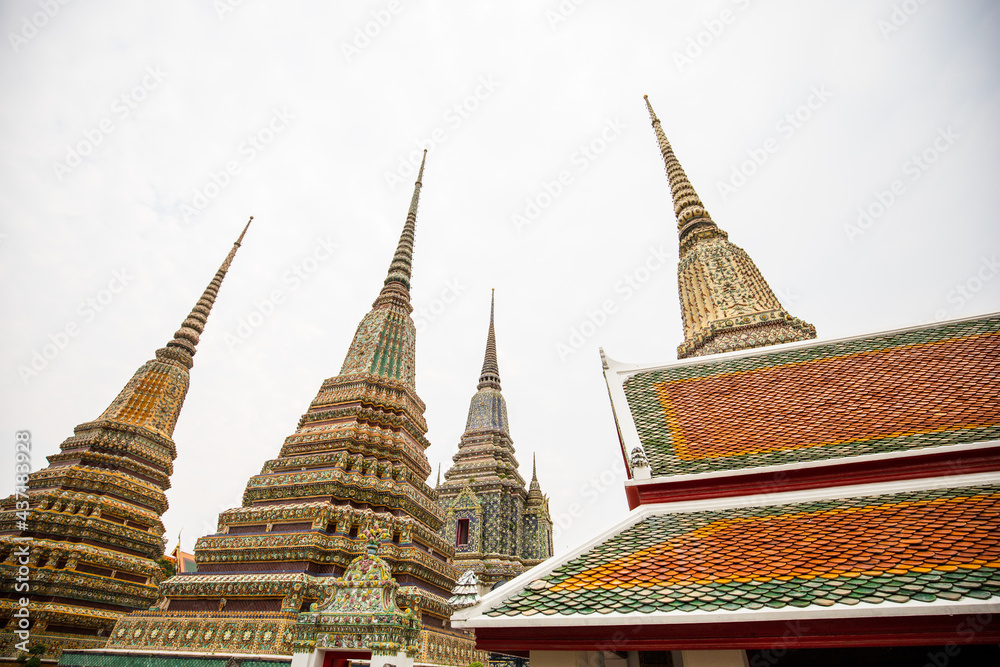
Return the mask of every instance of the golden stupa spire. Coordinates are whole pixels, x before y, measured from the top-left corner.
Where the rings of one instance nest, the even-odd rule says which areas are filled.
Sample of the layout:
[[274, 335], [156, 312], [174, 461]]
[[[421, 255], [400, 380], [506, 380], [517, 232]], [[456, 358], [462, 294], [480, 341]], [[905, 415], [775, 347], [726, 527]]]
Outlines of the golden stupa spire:
[[674, 153], [671, 146], [662, 129], [660, 122], [652, 108], [647, 96], [643, 95], [665, 166], [666, 173], [668, 177], [677, 221], [679, 235], [683, 238], [686, 233], [697, 226], [706, 225], [716, 226], [690, 182]]
[[179, 329], [175, 332], [174, 337], [165, 347], [157, 351], [157, 358], [163, 359], [168, 358], [179, 362], [189, 369], [193, 366], [193, 357], [196, 352], [196, 348], [210, 312], [215, 302], [219, 289], [252, 220], [254, 216], [250, 216], [249, 220], [232, 247], [222, 264], [196, 304]]
[[687, 177], [664, 133], [648, 98], [644, 96], [670, 184], [679, 237], [678, 285], [685, 340], [678, 348], [678, 358], [687, 358], [815, 338], [815, 327], [791, 315], [784, 309], [748, 254], [728, 240], [728, 236], [711, 218]]
[[138, 369], [133, 377], [100, 417], [98, 421], [109, 421], [144, 427], [169, 438], [173, 432], [189, 383], [188, 371], [193, 365], [193, 355], [209, 314], [214, 304], [221, 284], [249, 226], [249, 221], [222, 264], [188, 316], [166, 346], [157, 350], [155, 359], [148, 362]]

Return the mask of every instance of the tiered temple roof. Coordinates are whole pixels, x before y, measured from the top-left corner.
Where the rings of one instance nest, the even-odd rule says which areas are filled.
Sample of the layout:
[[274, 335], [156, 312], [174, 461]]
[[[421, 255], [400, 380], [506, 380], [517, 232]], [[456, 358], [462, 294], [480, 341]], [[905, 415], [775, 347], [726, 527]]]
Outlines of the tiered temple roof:
[[[745, 650], [854, 646], [996, 644], [1000, 636], [1000, 313], [827, 342], [781, 342], [812, 337], [812, 328], [784, 316], [757, 321], [748, 329], [717, 327], [712, 311], [721, 301], [703, 298], [718, 294], [747, 294], [743, 301], [758, 309], [769, 292], [757, 273], [738, 270], [731, 262], [703, 261], [693, 252], [706, 241], [732, 257], [734, 252], [691, 189], [650, 110], [670, 176], [681, 237], [680, 294], [686, 334], [678, 356], [699, 358], [659, 365], [628, 365], [601, 356], [628, 476], [626, 492], [632, 512], [624, 521], [570, 552], [534, 568], [453, 617], [456, 626], [476, 629], [480, 648], [534, 651], [637, 651], [642, 653], [684, 650], [684, 661], [706, 659], [686, 652], [712, 649], [714, 664], [746, 664]], [[766, 654], [749, 655], [751, 664], [770, 659]]]
[[221, 513], [217, 533], [199, 539], [196, 545], [197, 573], [176, 576], [160, 586], [160, 611], [127, 616], [118, 623], [107, 648], [169, 655], [179, 665], [181, 652], [225, 651], [253, 661], [249, 654], [290, 658], [293, 653], [324, 647], [389, 650], [386, 646], [371, 647], [347, 630], [335, 637], [325, 630], [323, 639], [298, 631], [314, 604], [320, 609], [336, 596], [338, 577], [374, 543], [372, 555], [392, 570], [394, 603], [420, 618], [419, 638], [400, 647], [421, 662], [463, 666], [484, 656], [476, 651], [471, 633], [451, 630], [449, 598], [460, 572], [450, 563], [455, 549], [437, 534], [445, 519], [435, 491], [425, 483], [431, 471], [425, 452], [430, 443], [426, 438], [425, 406], [415, 391], [415, 330], [409, 293], [415, 225], [424, 168], [421, 164], [403, 229], [381, 291], [357, 329], [339, 375], [325, 380], [294, 433], [287, 437], [279, 453], [248, 481], [241, 506]]
[[[627, 625], [642, 625], [642, 631], [628, 635], [648, 649], [772, 647], [790, 621], [800, 628], [797, 646], [829, 646], [848, 641], [860, 645], [903, 643], [942, 644], [957, 640], [957, 615], [995, 614], [1000, 604], [1000, 399], [995, 379], [1000, 371], [1000, 314], [825, 343], [806, 343], [653, 367], [630, 366], [609, 360], [605, 370], [622, 440], [622, 454], [639, 449], [647, 456], [631, 456], [626, 491], [634, 511], [625, 521], [583, 546], [532, 571], [483, 600], [477, 611], [458, 613], [471, 619], [483, 648], [583, 648]], [[974, 641], [996, 641], [1000, 629], [994, 621]], [[831, 364], [842, 372], [825, 375]]]
[[495, 299], [491, 299], [490, 319], [484, 360], [476, 392], [471, 400], [465, 431], [461, 437], [453, 466], [445, 473], [445, 481], [437, 486], [441, 502], [447, 510], [447, 521], [441, 532], [445, 540], [454, 545], [456, 568], [473, 570], [485, 588], [510, 579], [552, 555], [552, 524], [547, 501], [541, 491], [534, 466], [530, 493], [519, 473], [509, 429], [506, 403], [502, 393], [496, 348], [495, 323]]
[[[13, 581], [25, 548], [29, 553], [31, 642], [46, 645], [48, 657], [58, 656], [64, 648], [103, 646], [118, 618], [128, 611], [147, 608], [157, 599], [157, 585], [166, 577], [157, 560], [164, 555], [162, 514], [167, 508], [166, 491], [176, 453], [172, 435], [189, 386], [189, 374], [199, 340], [222, 283], [249, 226], [248, 222], [207, 288], [171, 340], [143, 365], [98, 419], [77, 425], [72, 436], [61, 444], [60, 453], [47, 457], [50, 465], [29, 475], [27, 518], [20, 519], [16, 495], [0, 501], [0, 573], [5, 581]], [[7, 590], [0, 600], [0, 656], [15, 657], [15, 618], [11, 617], [20, 596]]]

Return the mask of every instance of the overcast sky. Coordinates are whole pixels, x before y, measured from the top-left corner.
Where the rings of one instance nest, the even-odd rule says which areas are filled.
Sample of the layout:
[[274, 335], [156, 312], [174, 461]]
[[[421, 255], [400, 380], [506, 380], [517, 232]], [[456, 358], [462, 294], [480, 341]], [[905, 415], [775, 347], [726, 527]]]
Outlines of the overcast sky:
[[[786, 308], [830, 339], [1000, 310], [1000, 227], [997, 223], [1000, 129], [1000, 7], [991, 2], [727, 0], [712, 2], [521, 1], [486, 3], [386, 0], [346, 3], [228, 0], [159, 3], [8, 0], [0, 5], [0, 82], [0, 287], [4, 312], [0, 358], [0, 431], [8, 440], [0, 470], [12, 470], [14, 431], [32, 431], [36, 470], [79, 423], [97, 418], [141, 364], [168, 341], [213, 275], [248, 216], [256, 216], [219, 296], [198, 350], [191, 385], [174, 437], [178, 451], [165, 521], [170, 548], [182, 527], [184, 548], [215, 528], [218, 511], [239, 505], [248, 478], [276, 455], [325, 378], [337, 374], [358, 323], [381, 288], [408, 206], [419, 148], [430, 147], [417, 226], [412, 294], [418, 331], [417, 391], [426, 403], [432, 467], [454, 455], [482, 364], [491, 288], [495, 288], [499, 366], [521, 473], [530, 479], [532, 453], [557, 523], [556, 549], [563, 552], [627, 514], [617, 437], [597, 350], [623, 362], [673, 362], [682, 335], [676, 284], [676, 234], [669, 189], [641, 95], [648, 93], [677, 154], [715, 221], [751, 255]], [[3, 473], [0, 493], [12, 492], [11, 474]]]

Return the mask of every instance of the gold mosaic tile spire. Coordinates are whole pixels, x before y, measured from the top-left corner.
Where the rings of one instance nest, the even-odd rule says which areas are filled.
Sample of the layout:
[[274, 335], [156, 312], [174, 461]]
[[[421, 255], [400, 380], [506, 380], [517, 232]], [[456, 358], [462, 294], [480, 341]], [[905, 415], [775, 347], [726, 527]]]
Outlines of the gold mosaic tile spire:
[[174, 359], [190, 369], [194, 363], [192, 358], [196, 351], [196, 347], [216, 298], [222, 282], [253, 219], [251, 215], [249, 220], [222, 264], [199, 300], [172, 339], [165, 347], [157, 351], [157, 358], [164, 359]]
[[669, 181], [679, 233], [682, 239], [686, 233], [698, 226], [715, 225], [708, 212], [687, 177], [662, 129], [660, 121], [653, 110], [647, 96], [643, 96], [651, 119], [654, 132], [665, 164], [665, 168]]
[[226, 258], [188, 316], [165, 347], [156, 351], [156, 358], [143, 365], [97, 421], [108, 420], [149, 429], [166, 438], [171, 438], [188, 387], [189, 379], [188, 370], [192, 367], [197, 345], [224, 278], [252, 220], [251, 216]]
[[644, 97], [670, 184], [680, 243], [678, 282], [685, 340], [678, 348], [678, 358], [687, 358], [815, 338], [815, 327], [789, 314], [782, 306], [748, 254], [728, 240], [728, 235], [715, 224], [688, 179], [665, 135], [647, 96]]
[[415, 326], [410, 316], [412, 309], [409, 293], [417, 211], [426, 157], [425, 149], [404, 225], [382, 289], [369, 312], [359, 324], [341, 369], [340, 375], [365, 373], [401, 381], [415, 388]]
[[[60, 452], [48, 457], [48, 466], [29, 475], [28, 485], [32, 507], [27, 519], [19, 519], [16, 497], [0, 500], [0, 578], [6, 578], [16, 566], [9, 557], [17, 547], [28, 546], [32, 555], [29, 578], [32, 582], [31, 617], [46, 622], [32, 627], [32, 641], [48, 646], [46, 657], [57, 657], [64, 647], [98, 648], [104, 645], [117, 619], [130, 610], [146, 609], [156, 601], [158, 585], [165, 577], [157, 561], [164, 553], [162, 514], [167, 510], [166, 494], [177, 449], [171, 437], [188, 389], [195, 348], [222, 281], [247, 230], [246, 226], [216, 274], [172, 340], [137, 371], [100, 418], [78, 425], [60, 447]], [[0, 657], [12, 657], [10, 634], [0, 627]], [[0, 598], [0, 616], [9, 615], [11, 607]]]

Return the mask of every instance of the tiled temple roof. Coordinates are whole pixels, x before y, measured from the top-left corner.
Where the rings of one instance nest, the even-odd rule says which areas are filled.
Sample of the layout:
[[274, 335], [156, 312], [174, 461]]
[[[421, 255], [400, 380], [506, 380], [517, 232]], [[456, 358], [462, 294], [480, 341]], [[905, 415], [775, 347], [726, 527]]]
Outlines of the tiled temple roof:
[[[682, 615], [770, 610], [825, 609], [875, 605], [899, 609], [901, 605], [996, 601], [1000, 595], [1000, 480], [993, 474], [994, 483], [837, 498], [817, 498], [796, 502], [746, 507], [732, 500], [727, 508], [690, 511], [664, 504], [632, 516], [631, 524], [551, 567], [534, 569], [518, 581], [520, 589], [485, 601], [479, 613], [486, 617], [510, 617], [537, 622], [546, 616], [599, 617], [611, 624], [617, 615]], [[711, 616], [701, 616], [701, 622], [711, 622]]]
[[623, 442], [628, 449], [641, 444], [652, 467], [652, 477], [776, 465], [999, 439], [1000, 435], [1000, 314], [824, 343], [797, 344], [786, 348], [718, 357], [646, 370], [608, 370], [608, 379], [621, 385], [615, 412], [639, 442]]

